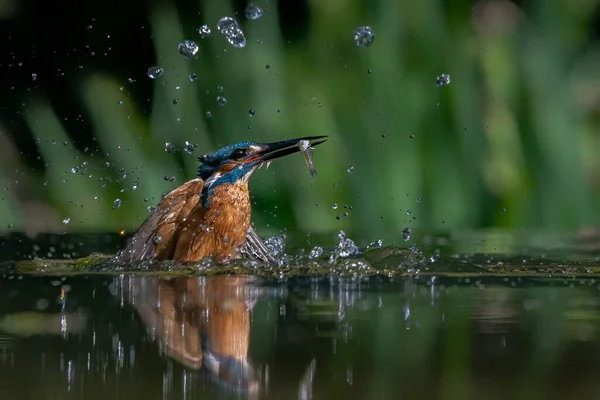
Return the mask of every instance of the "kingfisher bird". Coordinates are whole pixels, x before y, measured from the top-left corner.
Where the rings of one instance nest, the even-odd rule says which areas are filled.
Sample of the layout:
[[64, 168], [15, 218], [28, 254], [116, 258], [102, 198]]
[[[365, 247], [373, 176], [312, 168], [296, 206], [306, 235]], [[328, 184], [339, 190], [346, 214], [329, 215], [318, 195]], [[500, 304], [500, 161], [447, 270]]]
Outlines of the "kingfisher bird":
[[130, 262], [148, 260], [172, 260], [178, 262], [197, 262], [209, 256], [218, 263], [224, 263], [244, 255], [264, 261], [272, 261], [273, 257], [251, 224], [251, 206], [248, 187], [248, 180], [257, 169], [275, 159], [302, 151], [299, 142], [314, 141], [309, 146], [313, 147], [326, 141], [327, 136], [312, 136], [269, 143], [243, 142], [227, 146], [209, 154], [199, 157], [198, 177], [183, 184], [166, 195], [129, 241], [124, 250], [117, 257], [120, 262]]

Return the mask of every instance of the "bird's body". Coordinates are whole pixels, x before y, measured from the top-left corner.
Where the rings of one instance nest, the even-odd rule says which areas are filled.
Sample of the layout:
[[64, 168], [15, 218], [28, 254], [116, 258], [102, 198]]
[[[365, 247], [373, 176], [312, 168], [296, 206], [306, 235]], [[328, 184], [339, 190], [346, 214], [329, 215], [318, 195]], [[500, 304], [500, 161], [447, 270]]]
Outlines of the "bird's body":
[[299, 150], [289, 147], [302, 139], [288, 141], [269, 144], [242, 143], [224, 148], [200, 158], [203, 164], [199, 169], [200, 177], [187, 182], [166, 195], [138, 230], [119, 257], [124, 262], [144, 260], [173, 260], [181, 262], [196, 262], [210, 256], [219, 264], [244, 254], [267, 261], [272, 259], [265, 245], [251, 226], [251, 208], [248, 181], [253, 172], [265, 162], [275, 158], [294, 153]]

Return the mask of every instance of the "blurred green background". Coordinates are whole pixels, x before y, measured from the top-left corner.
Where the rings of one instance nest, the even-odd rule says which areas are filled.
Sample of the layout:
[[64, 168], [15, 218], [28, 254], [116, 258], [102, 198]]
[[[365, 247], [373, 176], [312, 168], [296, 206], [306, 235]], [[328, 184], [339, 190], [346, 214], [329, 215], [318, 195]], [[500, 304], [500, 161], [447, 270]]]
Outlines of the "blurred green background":
[[[253, 219], [263, 235], [291, 232], [327, 233], [342, 229], [365, 238], [399, 240], [403, 227], [435, 232], [487, 227], [568, 230], [598, 226], [600, 215], [600, 0], [480, 1], [402, 0], [254, 1], [266, 11], [261, 19], [250, 21], [243, 16], [247, 2], [216, 0], [193, 2], [142, 1], [89, 3], [0, 0], [0, 222], [0, 232], [132, 232], [164, 193], [196, 175], [197, 156], [242, 139], [263, 142], [308, 135], [330, 135], [330, 142], [315, 149], [314, 161], [319, 173], [313, 182], [301, 156], [281, 160], [255, 174], [250, 184], [254, 200]], [[215, 27], [222, 16], [235, 16], [246, 35], [246, 48], [234, 48]], [[369, 25], [376, 35], [372, 47], [357, 47], [352, 37], [355, 27]], [[177, 44], [187, 38], [201, 46], [196, 59], [186, 59], [177, 52]], [[166, 71], [158, 80], [147, 78], [147, 68], [158, 65]], [[450, 73], [451, 84], [437, 88], [436, 76]], [[213, 34], [202, 40], [197, 28], [208, 23]], [[182, 150], [186, 141], [199, 145], [192, 156]], [[178, 150], [172, 154], [165, 151], [165, 142], [173, 143]], [[228, 99], [225, 107], [216, 103], [217, 95]]]

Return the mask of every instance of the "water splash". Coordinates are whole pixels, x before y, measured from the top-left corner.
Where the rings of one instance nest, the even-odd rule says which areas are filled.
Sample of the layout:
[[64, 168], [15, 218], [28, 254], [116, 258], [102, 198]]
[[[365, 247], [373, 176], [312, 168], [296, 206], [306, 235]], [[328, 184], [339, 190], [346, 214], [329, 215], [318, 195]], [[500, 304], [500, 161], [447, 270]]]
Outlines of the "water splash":
[[355, 29], [354, 34], [354, 40], [357, 46], [362, 47], [370, 47], [374, 42], [375, 36], [370, 26], [360, 26]]
[[246, 46], [246, 39], [244, 34], [242, 30], [239, 26], [236, 20], [231, 17], [222, 17], [217, 24], [217, 28], [221, 34], [223, 34], [231, 45], [238, 48], [242, 48]]
[[153, 66], [148, 69], [147, 74], [151, 79], [156, 79], [160, 78], [163, 74], [165, 69], [159, 66]]
[[263, 9], [256, 5], [252, 3], [249, 3], [245, 10], [245, 15], [248, 20], [256, 20], [263, 16]]
[[166, 142], [165, 145], [165, 150], [166, 152], [171, 154], [175, 152], [176, 151], [176, 147], [171, 143], [170, 142]]
[[184, 151], [189, 154], [192, 155], [196, 149], [197, 147], [197, 145], [189, 142], [190, 141], [185, 141], [184, 147]]
[[211, 33], [211, 30], [209, 26], [207, 25], [202, 25], [198, 30], [200, 35], [202, 39], [209, 37]]
[[450, 75], [445, 73], [443, 73], [437, 77], [436, 80], [436, 86], [439, 87], [445, 86], [449, 84], [450, 84], [451, 80]]
[[187, 58], [191, 58], [195, 56], [199, 50], [199, 47], [194, 41], [190, 40], [184, 40], [183, 42], [179, 43], [177, 48], [179, 53], [183, 56]]
[[276, 236], [269, 238], [265, 241], [265, 245], [273, 257], [278, 258], [283, 255], [285, 250], [286, 244], [285, 238], [284, 234], [279, 236]]

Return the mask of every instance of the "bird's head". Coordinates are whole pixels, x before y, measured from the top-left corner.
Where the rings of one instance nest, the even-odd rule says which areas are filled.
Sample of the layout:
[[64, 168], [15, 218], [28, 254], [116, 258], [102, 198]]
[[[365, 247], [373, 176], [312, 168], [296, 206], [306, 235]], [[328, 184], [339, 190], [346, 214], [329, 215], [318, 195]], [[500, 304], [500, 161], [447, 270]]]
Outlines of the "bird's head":
[[199, 175], [204, 181], [203, 194], [208, 194], [218, 186], [224, 184], [246, 183], [254, 171], [265, 163], [269, 163], [274, 159], [293, 154], [300, 151], [299, 142], [303, 140], [312, 141], [318, 140], [309, 144], [313, 147], [326, 141], [327, 136], [315, 136], [287, 140], [278, 142], [270, 143], [242, 142], [224, 147], [212, 153], [199, 157], [201, 164], [198, 170]]

